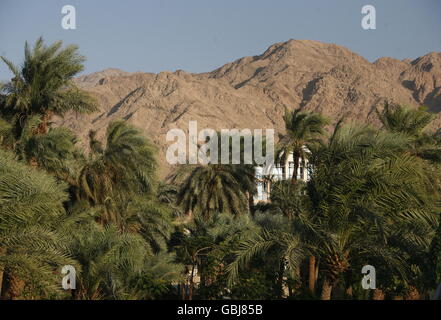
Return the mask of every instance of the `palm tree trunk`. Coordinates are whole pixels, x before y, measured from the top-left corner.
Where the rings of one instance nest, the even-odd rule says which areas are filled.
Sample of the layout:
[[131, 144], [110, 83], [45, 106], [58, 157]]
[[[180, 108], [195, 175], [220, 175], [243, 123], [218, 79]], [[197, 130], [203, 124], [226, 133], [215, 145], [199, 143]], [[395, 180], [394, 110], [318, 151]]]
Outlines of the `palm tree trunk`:
[[45, 134], [48, 132], [49, 122], [52, 117], [53, 113], [50, 111], [42, 115], [41, 122], [38, 127], [36, 131], [36, 134]]
[[[1, 294], [3, 285], [4, 271], [4, 266], [1, 266], [0, 264], [0, 297], [1, 299]], [[6, 250], [5, 249], [0, 247], [0, 255], [4, 254]]]
[[181, 298], [182, 300], [186, 300], [186, 284], [187, 283], [183, 282], [179, 285], [180, 292], [181, 294]]
[[346, 292], [345, 292], [348, 299], [352, 299], [353, 297], [353, 288], [351, 284], [346, 290]]
[[311, 255], [309, 258], [309, 289], [312, 294], [316, 293], [315, 292], [315, 290], [316, 276], [315, 278], [316, 270], [316, 261], [315, 256]]
[[193, 219], [193, 211], [194, 210], [190, 209], [186, 212], [186, 216], [184, 220], [186, 223], [189, 222], [191, 222]]
[[7, 279], [8, 277], [8, 284], [6, 290], [4, 290], [4, 297], [11, 300], [16, 300], [20, 299], [23, 290], [25, 285], [25, 282], [14, 275], [14, 274], [10, 273], [12, 274], [8, 274]]
[[331, 300], [332, 288], [332, 286], [328, 280], [329, 279], [325, 279], [323, 283], [322, 291], [321, 296], [321, 300]]
[[277, 282], [278, 298], [281, 299], [283, 298], [283, 279], [285, 264], [284, 266], [284, 261], [281, 261], [280, 264], [279, 268], [279, 272]]
[[294, 170], [291, 182], [294, 184], [297, 182], [297, 177], [299, 165], [299, 160], [300, 158], [298, 154], [293, 154], [294, 160]]
[[1, 294], [3, 285], [4, 271], [4, 270], [1, 266], [0, 268], [0, 297], [1, 299]]
[[248, 204], [250, 214], [252, 210], [252, 209], [254, 205], [254, 201], [253, 196], [250, 192], [247, 192]]
[[441, 300], [441, 285], [440, 283], [437, 287], [437, 288], [433, 297], [434, 300]]
[[8, 300], [10, 299], [9, 288], [9, 279], [8, 274], [4, 269], [3, 272], [3, 276], [2, 287], [0, 293], [0, 300]]
[[193, 296], [194, 280], [194, 273], [195, 267], [193, 264], [192, 268], [189, 282], [189, 300], [192, 300]]
[[384, 292], [381, 289], [377, 288], [374, 291], [373, 296], [373, 300], [384, 300], [385, 296]]
[[299, 265], [296, 269], [295, 273], [297, 278], [297, 283], [295, 287], [296, 290], [299, 290], [300, 289], [302, 285], [301, 268]]
[[315, 280], [317, 281], [319, 274], [319, 268], [320, 260], [318, 259], [316, 259], [316, 263], [315, 274]]
[[293, 293], [294, 291], [291, 283], [288, 283], [288, 295], [289, 297], [293, 296]]
[[411, 289], [409, 293], [406, 297], [406, 300], [419, 300], [421, 299], [421, 295], [416, 287], [411, 287]]

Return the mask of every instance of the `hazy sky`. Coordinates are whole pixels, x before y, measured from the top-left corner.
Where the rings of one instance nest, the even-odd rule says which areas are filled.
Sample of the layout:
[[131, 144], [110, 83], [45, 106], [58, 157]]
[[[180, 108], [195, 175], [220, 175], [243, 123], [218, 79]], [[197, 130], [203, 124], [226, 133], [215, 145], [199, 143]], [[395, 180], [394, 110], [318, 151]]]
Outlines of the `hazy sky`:
[[[441, 0], [241, 0], [59, 0], [0, 0], [0, 54], [18, 63], [22, 60], [24, 41], [34, 42], [41, 34], [48, 43], [60, 39], [67, 43], [79, 44], [81, 53], [87, 57], [86, 73], [114, 67], [129, 71], [155, 72], [182, 69], [191, 72], [210, 71], [228, 62], [244, 56], [261, 54], [271, 44], [291, 39], [311, 39], [345, 46], [372, 61], [385, 55], [401, 59], [418, 57], [432, 51], [441, 51]], [[377, 16], [377, 29], [366, 31], [361, 28], [361, 8], [367, 4], [376, 6]], [[61, 26], [61, 7], [68, 4], [76, 6], [77, 30], [64, 30]], [[0, 67], [0, 79], [9, 79], [10, 75], [2, 63]]]

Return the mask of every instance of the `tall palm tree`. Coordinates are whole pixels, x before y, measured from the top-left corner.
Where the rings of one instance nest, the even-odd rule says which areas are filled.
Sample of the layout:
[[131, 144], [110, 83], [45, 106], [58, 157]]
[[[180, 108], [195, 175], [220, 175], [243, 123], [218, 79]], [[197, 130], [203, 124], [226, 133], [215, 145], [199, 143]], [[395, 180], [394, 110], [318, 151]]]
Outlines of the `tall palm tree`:
[[[172, 175], [171, 180], [175, 183], [180, 184], [180, 189], [177, 195], [177, 203], [181, 206], [191, 219], [194, 212], [201, 214], [206, 217], [214, 214], [223, 213], [227, 213], [235, 215], [245, 212], [251, 209], [256, 187], [255, 178], [254, 165], [241, 163], [237, 164], [221, 164], [222, 133], [209, 139], [218, 139], [218, 159], [217, 163], [209, 163], [205, 165], [186, 165], [182, 166]], [[240, 161], [245, 159], [244, 154], [246, 150], [243, 136], [239, 140]], [[233, 138], [229, 135], [229, 161], [232, 161]], [[250, 156], [254, 161], [254, 154]], [[265, 144], [265, 140], [261, 143]]]
[[292, 112], [285, 111], [284, 118], [286, 134], [280, 136], [280, 140], [277, 147], [276, 156], [276, 161], [286, 165], [289, 156], [292, 152], [294, 163], [294, 171], [292, 179], [293, 184], [297, 181], [297, 174], [300, 160], [301, 158], [304, 164], [304, 159], [308, 157], [307, 150], [306, 148], [315, 143], [319, 141], [324, 134], [324, 127], [328, 122], [326, 118], [319, 114], [311, 112], [305, 112], [298, 109]]
[[308, 196], [306, 194], [306, 184], [298, 182], [294, 185], [289, 181], [282, 180], [284, 181], [278, 181], [272, 184], [271, 195], [271, 203], [269, 204], [270, 212], [282, 214], [289, 219], [293, 226], [293, 232], [299, 235], [306, 250], [309, 251], [308, 266], [309, 279], [308, 280], [309, 289], [312, 294], [315, 294], [315, 290], [317, 269], [317, 260], [313, 250], [310, 250], [311, 246], [314, 247], [316, 241], [314, 231], [314, 222], [315, 216], [310, 209]]
[[181, 171], [188, 170], [184, 176], [185, 178], [177, 198], [178, 204], [183, 206], [185, 212], [190, 214], [190, 218], [196, 212], [208, 217], [214, 214], [225, 213], [236, 215], [246, 212], [248, 209], [248, 197], [247, 193], [250, 182], [254, 177], [252, 173], [238, 165], [208, 164], [209, 165], [194, 166], [185, 168]]
[[16, 66], [5, 57], [1, 57], [14, 76], [10, 82], [1, 87], [6, 96], [4, 106], [16, 129], [16, 137], [20, 137], [23, 126], [29, 117], [38, 115], [41, 121], [35, 133], [46, 133], [52, 115], [62, 115], [68, 111], [85, 112], [89, 113], [96, 110], [94, 100], [86, 93], [78, 89], [72, 80], [83, 68], [84, 57], [78, 54], [78, 47], [72, 44], [62, 49], [62, 42], [58, 41], [49, 46], [45, 45], [43, 39], [39, 38], [31, 49], [26, 41], [24, 52], [24, 61], [20, 67]]
[[135, 196], [144, 195], [151, 195], [156, 186], [156, 177], [155, 172], [156, 166], [155, 153], [156, 149], [153, 145], [139, 130], [122, 120], [111, 122], [107, 129], [104, 146], [95, 138], [95, 134], [91, 131], [90, 138], [91, 152], [89, 158], [80, 171], [78, 182], [79, 188], [79, 197], [87, 199], [94, 205], [104, 205], [106, 209], [102, 218], [102, 222], [114, 221], [119, 225], [120, 221], [114, 206]]

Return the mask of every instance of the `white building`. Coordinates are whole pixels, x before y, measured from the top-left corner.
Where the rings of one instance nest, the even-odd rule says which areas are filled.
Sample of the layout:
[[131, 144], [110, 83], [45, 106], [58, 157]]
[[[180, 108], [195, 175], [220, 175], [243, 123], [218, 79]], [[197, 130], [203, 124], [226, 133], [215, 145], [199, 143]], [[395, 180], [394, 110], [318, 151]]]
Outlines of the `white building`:
[[[264, 168], [262, 167], [255, 167], [255, 175], [257, 183], [257, 191], [254, 197], [254, 203], [263, 202], [267, 202], [270, 198], [271, 186], [271, 182], [283, 180], [288, 180], [292, 179], [294, 172], [294, 158], [292, 152], [288, 157], [286, 164], [276, 163], [269, 168], [269, 174], [263, 176]], [[302, 159], [299, 159], [299, 167], [297, 171], [297, 180], [307, 181], [310, 179], [311, 169], [309, 163], [306, 158], [303, 164]]]

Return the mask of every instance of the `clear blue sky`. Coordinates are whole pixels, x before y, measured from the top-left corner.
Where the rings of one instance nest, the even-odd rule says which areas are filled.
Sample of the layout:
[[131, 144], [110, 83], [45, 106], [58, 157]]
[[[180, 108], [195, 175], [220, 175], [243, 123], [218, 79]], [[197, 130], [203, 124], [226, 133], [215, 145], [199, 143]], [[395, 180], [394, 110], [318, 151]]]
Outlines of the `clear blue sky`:
[[[385, 55], [401, 59], [418, 57], [432, 51], [441, 51], [441, 0], [241, 0], [37, 0], [0, 0], [0, 53], [17, 63], [22, 60], [24, 41], [34, 42], [41, 34], [48, 42], [60, 39], [67, 43], [79, 44], [81, 53], [87, 57], [86, 69], [88, 73], [111, 67], [120, 68], [127, 71], [138, 71], [155, 72], [182, 69], [191, 72], [211, 71], [215, 68], [240, 57], [260, 54], [271, 44], [292, 39], [310, 39], [343, 45], [372, 61]], [[375, 5], [377, 12], [377, 30], [364, 31], [361, 27], [361, 7], [368, 4]], [[64, 30], [61, 26], [61, 7], [68, 4], [75, 5], [77, 16], [77, 30]], [[0, 65], [0, 79], [5, 80], [10, 76], [5, 67]]]

